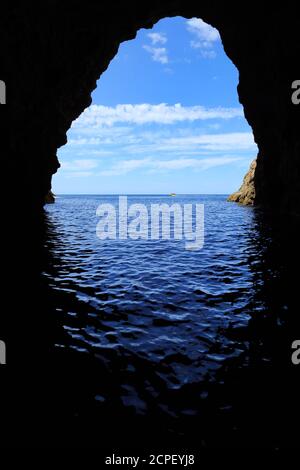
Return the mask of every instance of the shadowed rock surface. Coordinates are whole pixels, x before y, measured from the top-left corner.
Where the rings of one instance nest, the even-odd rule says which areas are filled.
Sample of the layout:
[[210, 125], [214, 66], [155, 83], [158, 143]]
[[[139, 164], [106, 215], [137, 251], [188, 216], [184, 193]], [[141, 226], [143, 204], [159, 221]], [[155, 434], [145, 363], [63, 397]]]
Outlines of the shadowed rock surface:
[[46, 0], [42, 2], [26, 1], [3, 2], [0, 23], [2, 49], [0, 59], [2, 69], [1, 76], [7, 87], [7, 119], [12, 130], [9, 134], [9, 173], [14, 175], [14, 187], [18, 188], [15, 204], [19, 198], [18, 194], [27, 194], [27, 203], [36, 211], [44, 204], [45, 196], [51, 188], [51, 178], [59, 166], [56, 154], [58, 148], [66, 143], [66, 134], [72, 123], [91, 102], [91, 92], [95, 89], [97, 81], [117, 52], [120, 42], [134, 38], [139, 28], [150, 28], [160, 19], [179, 15], [187, 18], [198, 17], [211, 24], [219, 30], [226, 53], [239, 70], [238, 94], [259, 149], [255, 179], [255, 202], [273, 207], [283, 213], [299, 213], [300, 201], [299, 177], [300, 173], [300, 135], [299, 131], [300, 107], [291, 103], [291, 83], [299, 78], [298, 67], [300, 53], [299, 32], [299, 18], [289, 6], [289, 2], [281, 2], [271, 5], [253, 2], [246, 5], [233, 2], [220, 3], [215, 1], [169, 0], [163, 2], [156, 0], [140, 2], [132, 1], [112, 1]]
[[45, 203], [48, 204], [53, 204], [55, 201], [55, 197], [52, 191], [50, 189], [45, 198]]
[[228, 201], [232, 202], [236, 202], [247, 205], [253, 205], [255, 201], [255, 178], [256, 160], [253, 160], [248, 171], [243, 180], [243, 182], [239, 190], [232, 194], [228, 197]]

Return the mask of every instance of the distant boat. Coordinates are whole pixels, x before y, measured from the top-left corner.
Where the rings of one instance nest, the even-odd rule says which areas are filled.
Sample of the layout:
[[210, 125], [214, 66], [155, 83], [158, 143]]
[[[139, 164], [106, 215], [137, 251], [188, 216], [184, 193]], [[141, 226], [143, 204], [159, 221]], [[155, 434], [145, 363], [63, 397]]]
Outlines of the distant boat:
[[172, 197], [176, 196], [176, 193], [170, 193], [169, 196], [173, 196]]

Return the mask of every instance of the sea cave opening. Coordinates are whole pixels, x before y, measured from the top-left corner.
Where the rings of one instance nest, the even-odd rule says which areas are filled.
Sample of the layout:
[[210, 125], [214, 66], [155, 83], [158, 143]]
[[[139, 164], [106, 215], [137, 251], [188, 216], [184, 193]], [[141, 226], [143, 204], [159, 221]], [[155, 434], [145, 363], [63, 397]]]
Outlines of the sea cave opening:
[[[44, 64], [36, 68], [24, 67], [24, 74], [46, 73], [60, 74], [52, 90], [53, 101], [44, 99], [50, 88], [38, 92], [31, 110], [39, 109], [47, 119], [24, 119], [28, 108], [13, 115], [22, 121], [14, 150], [16, 156], [27, 142], [30, 158], [22, 160], [19, 172], [36, 207], [42, 202], [57, 164], [56, 148], [65, 141], [65, 132], [74, 121], [68, 133], [68, 144], [58, 150], [61, 167], [52, 180], [55, 203], [45, 206], [45, 228], [34, 259], [29, 248], [27, 262], [12, 266], [9, 281], [18, 274], [20, 280], [10, 323], [6, 361], [12, 361], [11, 350], [26, 351], [26, 362], [34, 364], [32, 385], [27, 391], [15, 386], [13, 416], [7, 413], [15, 440], [15, 422], [22, 421], [20, 440], [47, 440], [74, 445], [131, 446], [158, 448], [163, 443], [170, 448], [195, 444], [196, 449], [246, 447], [289, 445], [298, 438], [286, 417], [294, 416], [297, 380], [289, 355], [296, 324], [294, 260], [295, 247], [285, 225], [273, 228], [266, 213], [255, 207], [228, 203], [227, 196], [238, 188], [258, 150], [236, 91], [239, 79], [239, 95], [260, 147], [260, 199], [266, 201], [273, 198], [272, 187], [293, 180], [292, 170], [280, 173], [285, 154], [296, 149], [297, 142], [277, 118], [274, 96], [279, 72], [276, 55], [265, 53], [277, 34], [264, 35], [269, 12], [251, 10], [251, 20], [233, 7], [200, 3], [210, 24], [190, 15], [161, 19], [150, 29], [143, 29], [167, 14], [159, 3], [141, 7], [140, 17], [118, 3], [118, 15], [107, 6], [107, 22], [98, 1], [89, 3], [91, 10], [79, 2], [69, 9], [57, 2], [52, 19], [59, 34], [53, 36], [49, 27], [49, 44], [53, 42], [53, 70]], [[204, 206], [204, 239], [200, 238], [200, 249], [185, 249], [185, 239], [146, 237], [147, 227], [130, 238], [123, 223], [119, 238], [97, 237], [100, 208], [115, 215], [121, 197], [127, 196], [130, 209], [149, 214], [152, 205], [176, 206], [180, 209], [198, 204]], [[42, 131], [35, 133], [35, 145], [25, 137], [31, 127]], [[271, 83], [265, 72], [270, 64], [277, 68]], [[294, 189], [285, 193], [284, 209], [293, 198]], [[32, 421], [37, 432], [28, 434], [27, 423]], [[93, 88], [93, 104], [83, 111]], [[249, 31], [253, 31], [252, 17], [256, 26], [254, 41]], [[178, 14], [190, 10], [188, 1]], [[121, 40], [120, 52], [112, 59]], [[229, 56], [238, 65], [239, 75]], [[61, 40], [61, 57], [57, 52]], [[107, 65], [96, 86], [96, 80]], [[37, 81], [26, 80], [27, 86]], [[220, 33], [226, 49], [224, 54]]]
[[238, 71], [224, 51], [219, 32], [212, 26], [197, 18], [174, 17], [160, 20], [150, 29], [140, 29], [135, 39], [121, 43], [118, 53], [101, 76], [92, 96], [92, 103], [73, 124], [68, 134], [68, 143], [59, 150], [58, 155], [61, 167], [53, 179], [53, 192], [58, 195], [71, 194], [230, 194], [239, 188], [252, 160], [256, 158], [257, 150], [252, 131], [245, 118], [237, 93]]

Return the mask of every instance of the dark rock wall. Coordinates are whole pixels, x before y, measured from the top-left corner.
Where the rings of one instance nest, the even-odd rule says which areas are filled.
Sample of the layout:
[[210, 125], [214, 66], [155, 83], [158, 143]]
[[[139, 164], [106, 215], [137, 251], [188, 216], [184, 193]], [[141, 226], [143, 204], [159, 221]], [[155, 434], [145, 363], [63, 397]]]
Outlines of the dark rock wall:
[[8, 155], [9, 170], [19, 194], [26, 194], [27, 204], [40, 208], [51, 186], [51, 176], [60, 167], [56, 156], [57, 148], [66, 143], [66, 133], [72, 123], [91, 102], [90, 96], [97, 80], [117, 52], [120, 42], [134, 38], [139, 28], [150, 27], [160, 19], [169, 16], [200, 17], [220, 31], [226, 53], [238, 68], [240, 76], [238, 91], [240, 100], [244, 107], [246, 118], [252, 127], [259, 150], [255, 180], [256, 202], [270, 205], [283, 212], [299, 212], [300, 194], [299, 176], [300, 164], [299, 119], [300, 107], [291, 103], [291, 82], [300, 78], [297, 67], [300, 55], [299, 39], [300, 21], [294, 10], [295, 3], [227, 2], [199, 0], [135, 1], [101, 0], [45, 0], [38, 1], [1, 1], [0, 33], [1, 47], [1, 77], [7, 84]]

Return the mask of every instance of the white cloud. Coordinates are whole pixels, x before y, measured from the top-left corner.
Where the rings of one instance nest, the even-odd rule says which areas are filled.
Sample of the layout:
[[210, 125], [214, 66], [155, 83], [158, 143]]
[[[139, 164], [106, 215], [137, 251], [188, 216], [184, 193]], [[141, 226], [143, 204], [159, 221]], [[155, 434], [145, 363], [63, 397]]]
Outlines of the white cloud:
[[151, 45], [143, 45], [144, 50], [145, 50], [150, 54], [153, 61], [158, 62], [164, 65], [168, 64], [169, 62], [168, 51], [165, 47], [161, 47], [167, 43], [167, 38], [165, 34], [156, 32], [152, 32], [147, 34], [147, 36], [150, 40], [151, 41]]
[[216, 57], [216, 53], [214, 49], [214, 45], [220, 40], [220, 36], [218, 30], [214, 28], [210, 25], [206, 23], [202, 20], [197, 18], [194, 18], [187, 20], [187, 28], [190, 33], [194, 35], [195, 39], [190, 42], [191, 48], [199, 50], [203, 58], [209, 58], [211, 59]]
[[[112, 150], [95, 150], [89, 149], [89, 155], [95, 156], [98, 157], [110, 157], [114, 154]], [[86, 156], [86, 151], [84, 150], [77, 152], [76, 156]]]
[[256, 154], [257, 149], [252, 132], [238, 132], [236, 133], [212, 134], [202, 134], [198, 135], [195, 133], [188, 136], [163, 138], [155, 137], [155, 133], [151, 139], [147, 142], [142, 141], [134, 145], [128, 145], [123, 147], [123, 151], [130, 155], [171, 155], [178, 158], [185, 155], [185, 157], [193, 155], [202, 156], [207, 155], [212, 156], [221, 155], [231, 152], [234, 156], [247, 153]]
[[79, 160], [65, 161], [61, 162], [61, 169], [70, 172], [80, 172], [94, 169], [98, 166], [98, 162], [96, 160], [90, 159], [81, 159]]
[[[168, 105], [163, 103], [156, 105], [146, 104], [136, 105], [128, 104], [109, 107], [98, 105], [93, 105], [84, 112], [77, 120], [70, 131], [69, 140], [70, 145], [61, 150], [63, 175], [68, 178], [78, 177], [122, 175], [139, 170], [149, 173], [165, 172], [169, 170], [186, 169], [204, 170], [213, 166], [219, 166], [241, 161], [255, 155], [257, 150], [252, 132], [217, 132], [222, 121], [243, 116], [243, 108], [206, 108], [202, 106], [196, 106]], [[174, 128], [171, 124], [191, 122], [201, 121], [201, 126], [178, 126]], [[144, 127], [148, 122], [157, 126]], [[85, 154], [88, 158], [84, 159]]]
[[168, 53], [166, 48], [164, 47], [155, 47], [147, 45], [143, 45], [143, 48], [152, 55], [151, 56], [151, 57], [153, 61], [158, 62], [162, 64], [166, 64], [169, 63]]
[[199, 170], [206, 170], [214, 167], [221, 166], [233, 163], [239, 162], [244, 159], [241, 157], [224, 156], [222, 157], [214, 157], [198, 159], [195, 158], [191, 159], [184, 158], [168, 160], [161, 160], [150, 158], [126, 160], [115, 163], [110, 169], [100, 172], [100, 176], [117, 176], [124, 175], [138, 169], [144, 169], [151, 173], [155, 173], [163, 171], [190, 169]]
[[[199, 120], [222, 119], [230, 119], [238, 117], [243, 117], [243, 112], [242, 108], [208, 108], [201, 106], [195, 106], [185, 107], [180, 104], [170, 105], [163, 103], [155, 105], [145, 103], [136, 105], [128, 104], [120, 104], [114, 107], [98, 105], [93, 105], [86, 109], [82, 115], [73, 123], [73, 128], [87, 128], [105, 126], [112, 126], [116, 123], [144, 124], [148, 123], [167, 124], [171, 124], [185, 121], [192, 122]], [[85, 144], [84, 139], [80, 139], [75, 143], [80, 144]], [[99, 143], [95, 139], [95, 144]]]
[[70, 139], [68, 142], [69, 145], [96, 145], [100, 143], [99, 139], [95, 138], [96, 137], [86, 138], [78, 137], [74, 139]]
[[210, 59], [214, 59], [216, 56], [216, 51], [211, 48], [205, 49], [207, 48], [203, 48], [201, 43], [196, 41], [191, 41], [191, 47], [195, 49], [201, 49], [201, 55], [203, 58]]
[[159, 169], [177, 170], [190, 168], [191, 169], [198, 169], [203, 170], [214, 167], [228, 164], [242, 160], [241, 157], [209, 157], [211, 158], [195, 159], [184, 159], [186, 158], [178, 159], [161, 161], [157, 161], [155, 167]]
[[212, 123], [211, 125], [210, 123], [208, 127], [211, 129], [218, 130], [221, 128], [221, 124], [219, 123]]
[[95, 174], [91, 171], [80, 171], [76, 172], [70, 172], [65, 174], [66, 177], [69, 178], [84, 178], [89, 177], [94, 175]]
[[219, 150], [223, 151], [232, 150], [241, 150], [250, 149], [255, 146], [252, 132], [238, 132], [236, 133], [212, 134], [197, 135], [185, 137], [173, 138], [166, 140], [166, 144], [168, 148], [174, 147], [178, 149], [180, 147], [187, 148], [196, 147], [209, 150]]
[[193, 33], [200, 39], [205, 42], [210, 43], [218, 41], [220, 37], [218, 30], [214, 28], [210, 25], [206, 23], [202, 20], [198, 18], [193, 18], [188, 20], [187, 19], [188, 30]]
[[149, 166], [151, 159], [149, 158], [145, 158], [143, 159], [137, 159], [125, 160], [118, 162], [114, 165], [111, 168], [111, 169], [100, 172], [100, 175], [105, 176], [112, 176], [126, 174], [130, 172], [140, 168]]
[[153, 33], [148, 33], [147, 35], [150, 39], [152, 44], [154, 45], [159, 44], [164, 44], [167, 42], [167, 38], [165, 34], [166, 33], [151, 32]]

